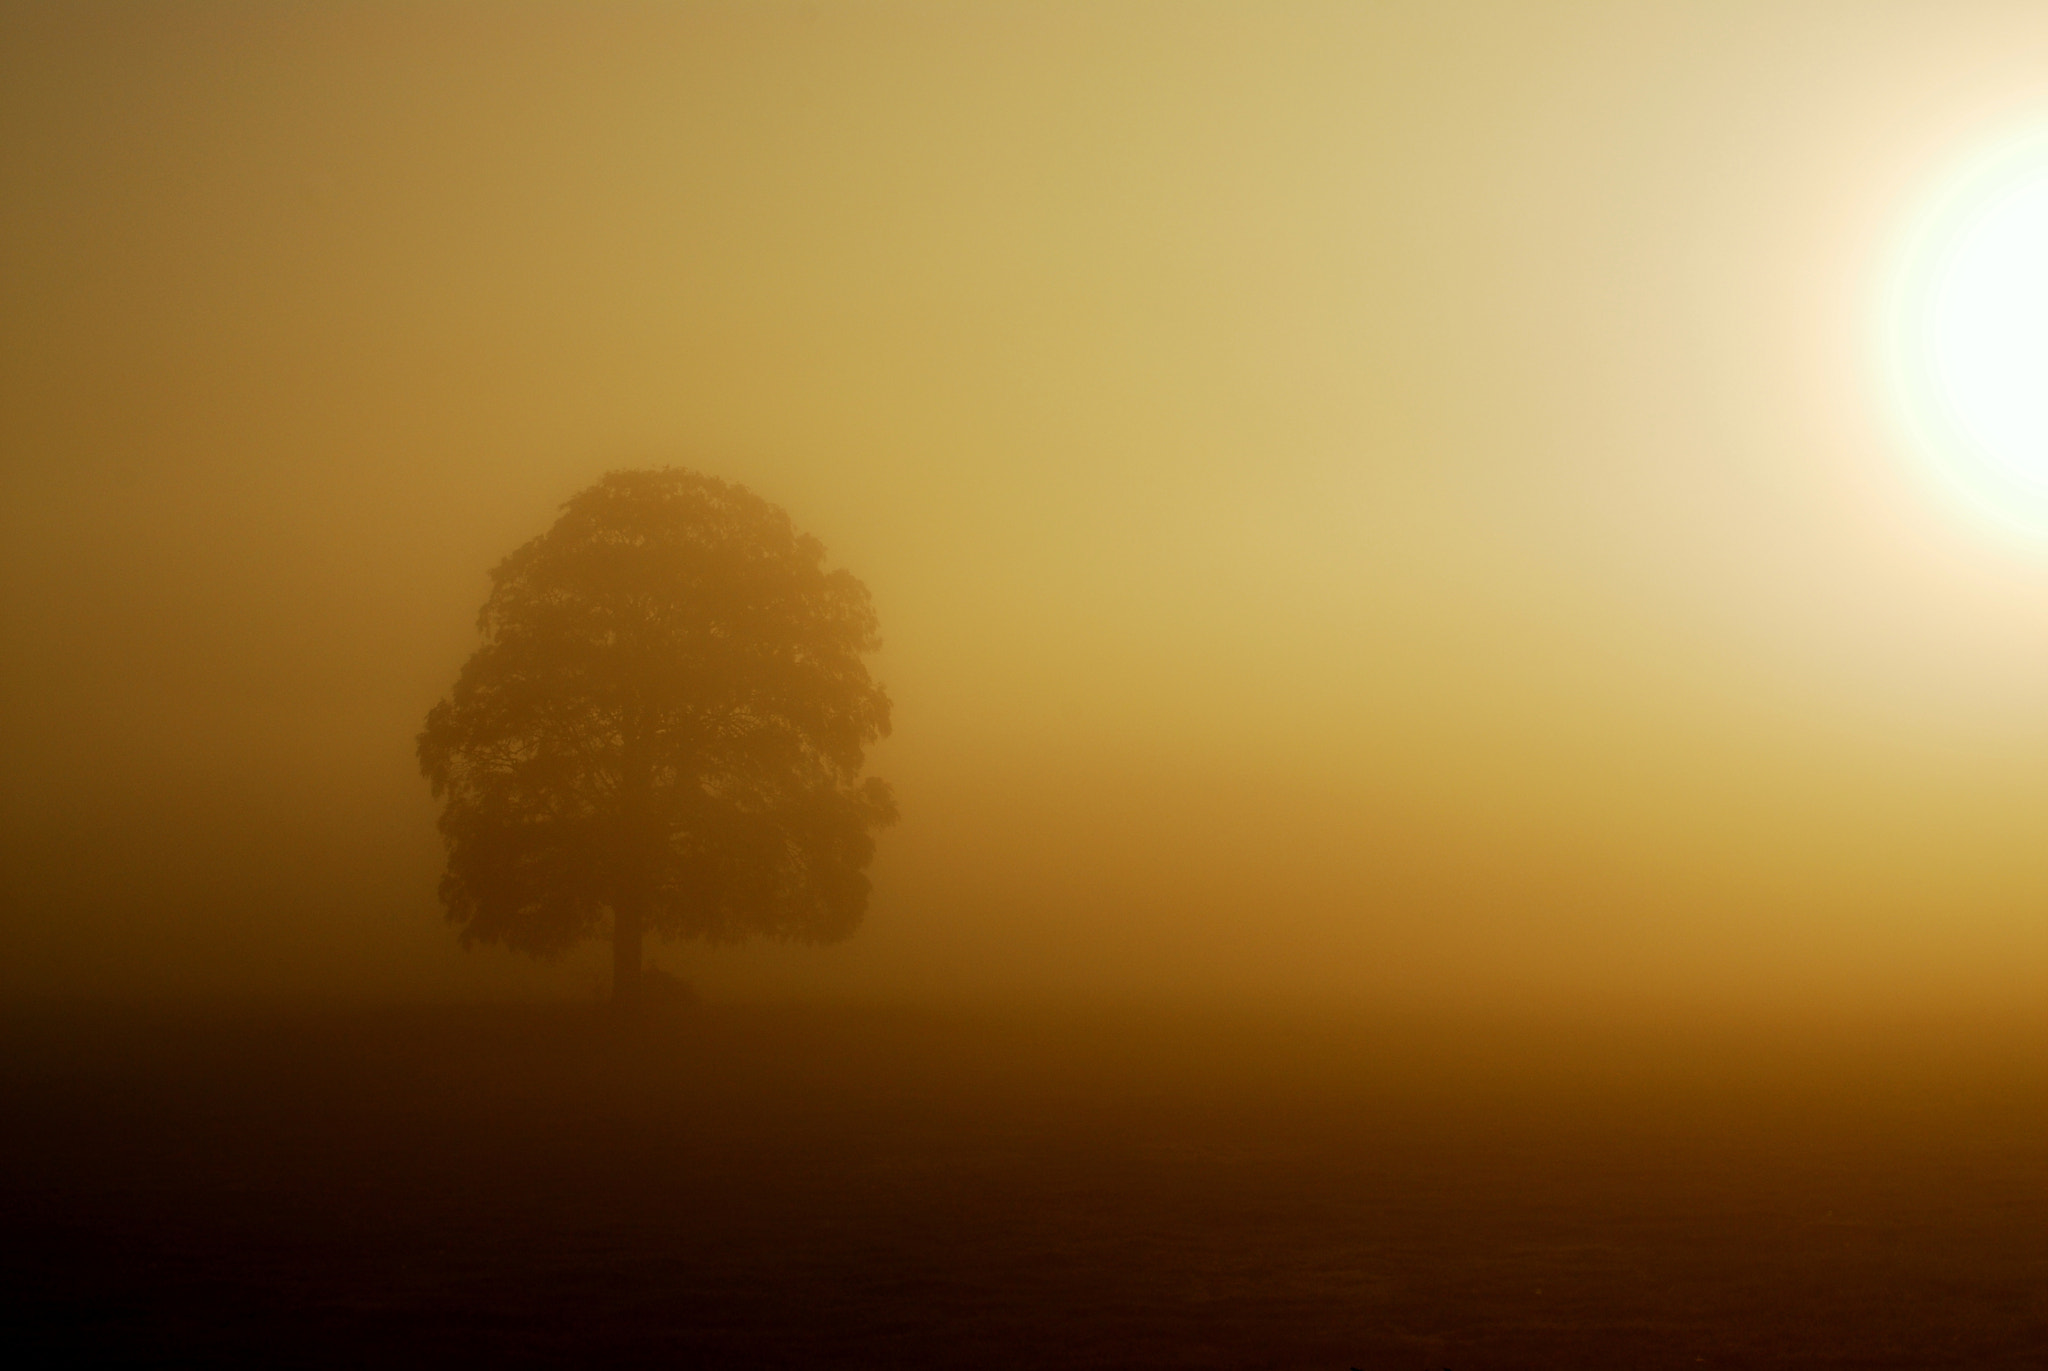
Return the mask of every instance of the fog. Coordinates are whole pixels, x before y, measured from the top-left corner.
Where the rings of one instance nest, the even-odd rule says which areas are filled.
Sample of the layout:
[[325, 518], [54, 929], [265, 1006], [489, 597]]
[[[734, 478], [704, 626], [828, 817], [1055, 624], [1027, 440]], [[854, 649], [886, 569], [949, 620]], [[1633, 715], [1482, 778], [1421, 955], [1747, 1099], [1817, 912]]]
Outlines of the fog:
[[442, 855], [412, 739], [471, 649], [488, 569], [608, 469], [678, 464], [740, 482], [782, 507], [873, 591], [897, 727], [870, 765], [899, 795], [862, 930], [831, 948], [655, 949], [710, 1000], [1119, 1001], [1339, 1007], [1530, 1006], [1674, 1013], [2037, 1005], [2048, 935], [2048, 561], [1947, 502], [1915, 465], [1873, 359], [1876, 304], [1914, 211], [1955, 158], [2036, 110], [2048, 18], [2025, 5], [1705, 5], [9, 5], [0, 16], [0, 653], [8, 1001], [409, 1001], [591, 998], [604, 988], [602, 948], [555, 963], [459, 948], [434, 898]]

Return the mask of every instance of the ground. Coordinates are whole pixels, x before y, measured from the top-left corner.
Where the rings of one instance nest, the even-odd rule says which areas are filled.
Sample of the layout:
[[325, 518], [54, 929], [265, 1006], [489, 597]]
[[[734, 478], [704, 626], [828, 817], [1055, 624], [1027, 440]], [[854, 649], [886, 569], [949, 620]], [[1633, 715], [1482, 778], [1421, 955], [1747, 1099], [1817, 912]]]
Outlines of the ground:
[[5, 1025], [0, 1163], [7, 1344], [49, 1361], [361, 1366], [492, 1362], [759, 1367], [1687, 1368], [1691, 1367], [2048, 1367], [2048, 1052], [2017, 1025], [1662, 1027], [1444, 1016], [1335, 1019], [1289, 1014], [700, 1007], [626, 1030], [588, 1006], [281, 1012], [15, 1014]]

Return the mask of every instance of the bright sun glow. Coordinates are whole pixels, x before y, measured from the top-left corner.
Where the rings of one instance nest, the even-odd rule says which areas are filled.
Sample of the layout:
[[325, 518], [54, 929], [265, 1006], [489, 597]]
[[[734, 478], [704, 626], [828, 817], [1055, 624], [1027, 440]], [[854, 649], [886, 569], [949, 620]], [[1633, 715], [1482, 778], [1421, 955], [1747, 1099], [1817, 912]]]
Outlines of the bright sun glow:
[[1920, 227], [1895, 299], [1890, 334], [1894, 378], [1923, 452], [1934, 461], [1942, 477], [1986, 512], [2026, 532], [2048, 539], [2048, 135], [2039, 135], [2001, 148], [1957, 178]]

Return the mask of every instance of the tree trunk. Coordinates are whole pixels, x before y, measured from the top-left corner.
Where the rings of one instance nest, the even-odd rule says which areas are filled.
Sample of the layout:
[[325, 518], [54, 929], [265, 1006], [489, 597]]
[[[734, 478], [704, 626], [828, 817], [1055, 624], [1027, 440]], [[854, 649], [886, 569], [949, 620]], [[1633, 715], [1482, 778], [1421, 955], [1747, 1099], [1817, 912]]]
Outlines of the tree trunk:
[[620, 843], [612, 899], [614, 927], [613, 947], [614, 957], [613, 1004], [626, 1015], [636, 1014], [642, 1003], [642, 951], [651, 884], [650, 767], [637, 707], [623, 725], [616, 835]]
[[614, 904], [613, 960], [614, 974], [612, 997], [614, 1005], [625, 1012], [637, 1010], [641, 997], [642, 950], [644, 937], [644, 912], [638, 899], [626, 899]]

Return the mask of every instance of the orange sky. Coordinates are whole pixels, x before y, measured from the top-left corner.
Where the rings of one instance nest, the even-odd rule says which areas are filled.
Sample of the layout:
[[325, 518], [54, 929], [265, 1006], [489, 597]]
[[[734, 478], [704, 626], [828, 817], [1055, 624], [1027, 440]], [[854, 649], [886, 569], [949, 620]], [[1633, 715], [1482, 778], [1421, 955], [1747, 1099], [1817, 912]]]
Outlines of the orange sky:
[[0, 996], [589, 993], [602, 969], [458, 952], [432, 898], [439, 852], [411, 738], [468, 651], [488, 568], [608, 467], [676, 462], [742, 481], [786, 508], [874, 591], [898, 733], [876, 756], [906, 815], [884, 839], [868, 927], [838, 949], [656, 954], [717, 994], [1278, 996], [1316, 1002], [2038, 998], [2048, 926], [2048, 559], [1999, 541], [1923, 488], [1871, 364], [1873, 311], [1902, 234], [1945, 170], [1998, 132], [2048, 118], [2048, 11], [2031, 4], [1717, 4], [1141, 5], [10, 5], [0, 10], [0, 677], [9, 932]]

